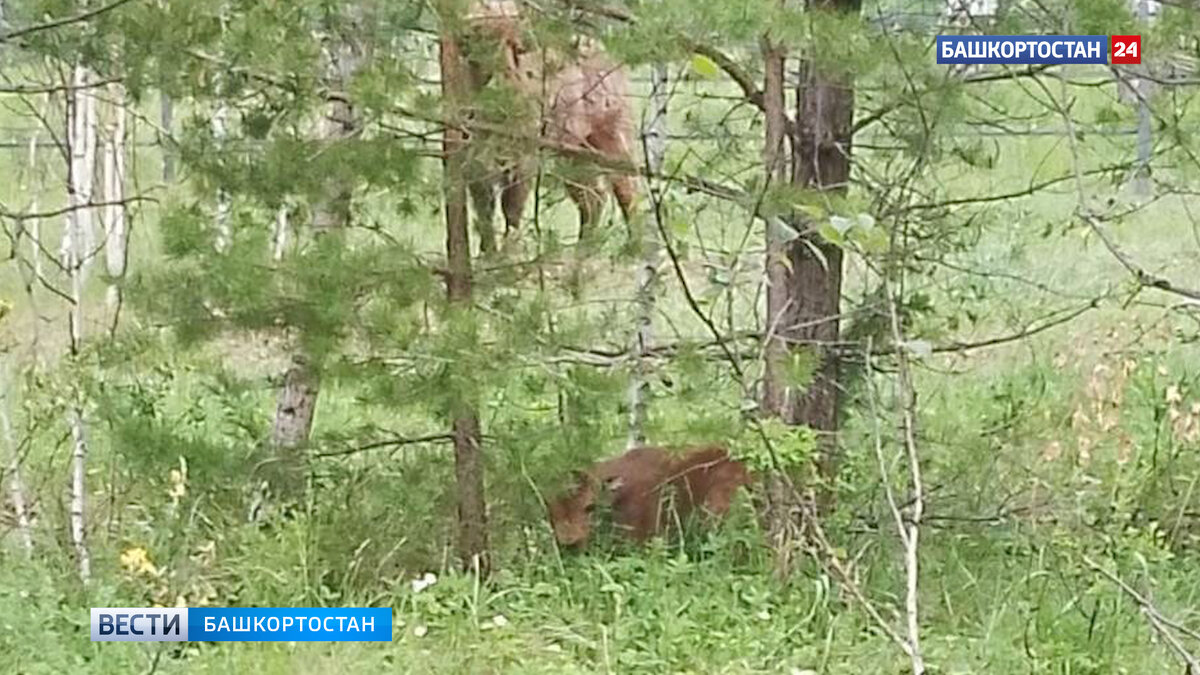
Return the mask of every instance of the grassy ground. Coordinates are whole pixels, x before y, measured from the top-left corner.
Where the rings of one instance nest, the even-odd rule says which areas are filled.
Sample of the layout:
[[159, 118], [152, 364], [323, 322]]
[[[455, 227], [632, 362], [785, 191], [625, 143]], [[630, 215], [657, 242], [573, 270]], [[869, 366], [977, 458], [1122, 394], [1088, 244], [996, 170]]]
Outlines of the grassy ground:
[[[832, 578], [805, 560], [787, 583], [776, 580], [747, 500], [722, 529], [640, 551], [601, 546], [586, 555], [563, 555], [554, 549], [542, 516], [539, 492], [556, 489], [569, 469], [622, 445], [625, 421], [617, 411], [627, 380], [622, 369], [565, 368], [548, 385], [538, 362], [517, 365], [485, 405], [492, 528], [501, 572], [486, 584], [451, 569], [452, 461], [440, 445], [383, 450], [315, 462], [312, 504], [293, 519], [248, 527], [243, 516], [245, 481], [273, 413], [273, 376], [281, 366], [276, 344], [232, 335], [197, 351], [183, 351], [167, 336], [156, 334], [108, 369], [111, 384], [93, 412], [91, 529], [96, 580], [84, 591], [73, 578], [61, 495], [68, 457], [60, 419], [44, 418], [36, 384], [22, 383], [27, 407], [14, 406], [19, 429], [33, 429], [27, 475], [41, 520], [35, 564], [22, 563], [6, 526], [0, 570], [0, 672], [453, 672], [906, 673], [907, 661]], [[1087, 567], [1085, 556], [1115, 570], [1171, 616], [1194, 624], [1200, 581], [1195, 514], [1197, 369], [1191, 327], [1154, 295], [1124, 306], [1116, 294], [1068, 325], [990, 349], [930, 357], [920, 371], [921, 436], [931, 515], [923, 534], [921, 604], [925, 657], [938, 673], [1171, 673], [1179, 667], [1129, 599]], [[969, 341], [1023, 329], [1040, 311], [1077, 305], [1126, 282], [1125, 273], [1102, 246], [1070, 220], [1077, 199], [1071, 183], [1045, 193], [972, 211], [989, 223], [974, 245], [949, 257], [960, 267], [1011, 275], [1005, 278], [940, 271], [920, 288], [943, 302], [980, 283], [979, 297], [966, 303], [977, 322], [929, 326], [930, 337]], [[395, 639], [387, 644], [94, 644], [87, 641], [87, 607], [176, 604], [393, 606]], [[898, 544], [882, 501], [872, 437], [874, 413], [860, 400], [851, 409], [843, 442], [846, 458], [839, 513], [827, 524], [864, 590], [895, 626], [903, 590]], [[738, 418], [738, 395], [719, 366], [664, 365], [675, 384], [653, 401], [654, 439], [679, 443], [725, 435]], [[995, 166], [983, 171], [948, 157], [938, 164], [929, 188], [958, 196], [1018, 190], [1072, 169], [1062, 138], [1004, 139]], [[414, 435], [428, 432], [437, 419], [421, 406], [378, 401], [361, 382], [333, 381], [323, 391], [314, 434], [326, 450], [373, 427]], [[1186, 282], [1194, 276], [1194, 239], [1185, 201], [1171, 197], [1151, 204], [1114, 227], [1114, 237], [1145, 266]], [[688, 211], [689, 276], [701, 294], [709, 290], [700, 250], [711, 264], [740, 240], [747, 220], [731, 208]], [[0, 294], [17, 308], [2, 324], [8, 342], [27, 346], [36, 325], [45, 355], [61, 353], [65, 309], [45, 294], [44, 320], [33, 319], [10, 265], [0, 279]], [[592, 317], [628, 299], [628, 261], [590, 263], [585, 294], [555, 293], [564, 318]], [[662, 334], [704, 335], [672, 280], [660, 302]], [[760, 264], [751, 254], [739, 268], [739, 325], [749, 325]], [[437, 252], [441, 236], [431, 219], [394, 224], [396, 232], [422, 251]], [[156, 206], [140, 214], [131, 256], [136, 266], [154, 257]], [[1132, 154], [1127, 142], [1085, 142], [1087, 166]], [[571, 239], [571, 211], [561, 204], [548, 211], [546, 224]], [[153, 184], [158, 154], [146, 149], [137, 160], [139, 183]], [[863, 265], [851, 261], [846, 292], [853, 297], [865, 288]], [[2, 154], [0, 175], [19, 176], [23, 155]], [[0, 184], [0, 200], [21, 205], [19, 179]], [[430, 571], [438, 582], [417, 591], [411, 580]], [[57, 206], [53, 172], [41, 208]], [[89, 305], [100, 306], [103, 287], [89, 287]], [[57, 222], [48, 222], [44, 241], [57, 242]], [[153, 566], [129, 563], [140, 549]], [[1104, 195], [1098, 181], [1089, 180], [1087, 194]], [[189, 199], [181, 189], [163, 199]]]

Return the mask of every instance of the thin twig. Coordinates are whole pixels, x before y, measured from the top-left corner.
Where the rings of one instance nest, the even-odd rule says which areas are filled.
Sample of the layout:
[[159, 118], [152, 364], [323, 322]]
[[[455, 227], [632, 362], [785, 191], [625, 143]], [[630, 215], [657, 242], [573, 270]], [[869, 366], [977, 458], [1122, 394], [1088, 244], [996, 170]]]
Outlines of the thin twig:
[[312, 456], [317, 458], [341, 457], [381, 448], [396, 447], [426, 443], [451, 442], [455, 439], [452, 434], [442, 433], [410, 438], [397, 437], [368, 443], [342, 450], [316, 453]]
[[61, 27], [75, 23], [84, 22], [103, 14], [108, 13], [134, 0], [115, 0], [108, 4], [72, 15], [9, 31], [0, 35], [0, 44], [16, 38]]

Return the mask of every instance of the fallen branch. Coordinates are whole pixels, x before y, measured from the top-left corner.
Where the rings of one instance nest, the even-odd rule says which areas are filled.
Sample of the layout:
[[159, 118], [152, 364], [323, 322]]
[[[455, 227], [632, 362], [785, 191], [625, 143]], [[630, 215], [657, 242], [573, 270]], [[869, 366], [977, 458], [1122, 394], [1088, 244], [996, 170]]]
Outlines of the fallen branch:
[[1141, 612], [1145, 615], [1151, 626], [1175, 652], [1186, 665], [1188, 675], [1200, 675], [1200, 661], [1183, 646], [1178, 639], [1168, 628], [1172, 628], [1196, 640], [1200, 640], [1200, 634], [1166, 617], [1146, 598], [1113, 573], [1104, 568], [1085, 555], [1082, 560], [1087, 566], [1111, 582], [1138, 604]]

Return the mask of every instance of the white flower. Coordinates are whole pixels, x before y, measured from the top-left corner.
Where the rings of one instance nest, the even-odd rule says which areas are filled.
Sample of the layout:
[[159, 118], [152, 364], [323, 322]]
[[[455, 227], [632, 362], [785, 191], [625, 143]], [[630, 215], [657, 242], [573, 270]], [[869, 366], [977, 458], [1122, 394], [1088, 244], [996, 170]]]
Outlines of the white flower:
[[428, 632], [428, 627], [424, 625], [419, 625], [413, 628], [413, 635], [418, 638], [424, 637]]
[[500, 628], [507, 626], [509, 622], [505, 616], [501, 614], [498, 614], [492, 618], [492, 624], [497, 627]]
[[418, 593], [431, 586], [437, 583], [437, 578], [435, 574], [426, 572], [422, 577], [412, 580], [411, 584], [413, 593]]

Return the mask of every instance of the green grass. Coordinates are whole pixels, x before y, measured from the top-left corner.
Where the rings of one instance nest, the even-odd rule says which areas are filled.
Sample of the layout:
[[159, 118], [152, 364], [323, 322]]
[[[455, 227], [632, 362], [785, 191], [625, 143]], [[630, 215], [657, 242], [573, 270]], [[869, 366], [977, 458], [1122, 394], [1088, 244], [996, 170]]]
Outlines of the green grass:
[[[623, 445], [624, 368], [550, 367], [534, 356], [510, 365], [484, 401], [490, 519], [499, 572], [486, 583], [453, 570], [453, 468], [450, 448], [434, 443], [314, 461], [312, 502], [292, 519], [246, 525], [247, 483], [271, 420], [284, 343], [277, 336], [232, 334], [192, 351], [128, 315], [140, 338], [105, 351], [101, 392], [88, 412], [92, 438], [90, 529], [96, 579], [84, 590], [73, 577], [62, 496], [67, 455], [58, 397], [71, 373], [53, 369], [65, 332], [65, 307], [43, 292], [45, 322], [33, 318], [10, 265], [0, 275], [0, 296], [17, 307], [2, 325], [6, 344], [26, 345], [36, 322], [51, 367], [45, 381], [6, 380], [21, 396], [13, 417], [31, 441], [25, 469], [40, 515], [34, 563], [22, 562], [9, 528], [0, 531], [0, 673], [161, 672], [850, 673], [860, 675], [906, 672], [907, 662], [834, 578], [805, 558], [788, 581], [776, 580], [748, 499], [720, 530], [639, 550], [605, 544], [584, 555], [564, 555], [554, 548], [543, 515], [541, 495], [559, 489], [570, 470]], [[1071, 324], [996, 348], [932, 357], [920, 363], [920, 436], [931, 515], [922, 536], [921, 611], [925, 659], [940, 673], [1157, 673], [1180, 668], [1130, 600], [1083, 564], [1084, 554], [1109, 565], [1171, 616], [1193, 626], [1200, 584], [1196, 521], [1197, 444], [1169, 411], [1188, 417], [1200, 390], [1192, 328], [1183, 316], [1115, 294]], [[1019, 330], [1046, 310], [1078, 304], [1127, 282], [1125, 271], [1070, 217], [1077, 203], [1070, 183], [1015, 201], [952, 211], [928, 227], [972, 240], [964, 214], [979, 216], [978, 240], [948, 254], [958, 266], [1020, 276], [1050, 288], [944, 270], [916, 282], [950, 314], [976, 316], [952, 329], [942, 316], [917, 325], [931, 338], [969, 341]], [[92, 644], [87, 639], [87, 607], [173, 604], [178, 600], [216, 605], [374, 605], [394, 608], [395, 638], [386, 644]], [[899, 627], [904, 588], [899, 546], [883, 497], [873, 447], [873, 418], [878, 413], [893, 456], [891, 416], [869, 409], [861, 396], [854, 400], [842, 441], [846, 457], [837, 513], [826, 525], [855, 578], [892, 626]], [[387, 432], [416, 436], [440, 429], [423, 391], [390, 391], [386, 372], [373, 382], [335, 378], [323, 387], [314, 434], [316, 451], [338, 450]], [[739, 435], [739, 392], [720, 363], [683, 359], [661, 367], [673, 385], [655, 387], [651, 438], [676, 444]], [[935, 196], [981, 195], [1012, 190], [1072, 170], [1062, 138], [1004, 138], [995, 166], [987, 171], [944, 156], [925, 186]], [[579, 294], [550, 287], [564, 329], [619, 345], [627, 338], [630, 261], [615, 255], [587, 262]], [[1155, 202], [1111, 228], [1118, 242], [1146, 268], [1189, 282], [1196, 244], [1182, 197]], [[689, 280], [700, 295], [712, 292], [703, 262], [718, 264], [745, 234], [755, 248], [763, 233], [735, 208], [676, 193], [672, 214], [687, 234]], [[707, 337], [668, 271], [657, 324], [663, 339]], [[180, 185], [138, 216], [131, 256], [135, 268], [154, 265], [159, 209], [196, 197]], [[733, 317], [715, 311], [717, 325], [751, 326], [761, 262], [750, 252], [737, 263]], [[387, 225], [397, 238], [434, 259], [443, 245], [433, 203], [424, 212]], [[1084, 168], [1133, 154], [1127, 141], [1084, 140]], [[560, 203], [546, 212], [545, 228], [573, 242], [573, 212]], [[146, 550], [158, 574], [124, 570], [119, 556], [134, 547]], [[846, 295], [857, 298], [870, 286], [862, 261], [850, 260]], [[369, 195], [369, 211], [385, 221], [396, 213], [393, 195]], [[148, 150], [138, 155], [138, 182], [153, 184], [158, 155]], [[187, 493], [176, 500], [167, 492], [182, 457], [187, 465]], [[56, 168], [44, 181], [42, 209], [58, 206]], [[0, 175], [16, 176], [24, 156], [0, 154]], [[16, 180], [0, 185], [0, 202], [21, 204]], [[429, 571], [439, 575], [436, 585], [415, 593], [410, 580]], [[1020, 106], [1021, 95], [997, 86], [988, 95]], [[103, 283], [92, 280], [87, 305], [101, 306]], [[50, 220], [43, 231], [48, 248], [57, 241], [58, 223]], [[737, 159], [753, 164], [753, 142], [747, 139]], [[1102, 182], [1088, 180], [1088, 195], [1106, 196]], [[977, 298], [964, 295], [970, 282], [982, 284]], [[1172, 385], [1182, 392], [1178, 405], [1166, 399]], [[1093, 91], [1079, 105], [1101, 105]], [[513, 292], [528, 300], [532, 284]], [[700, 116], [719, 112], [696, 103]]]

